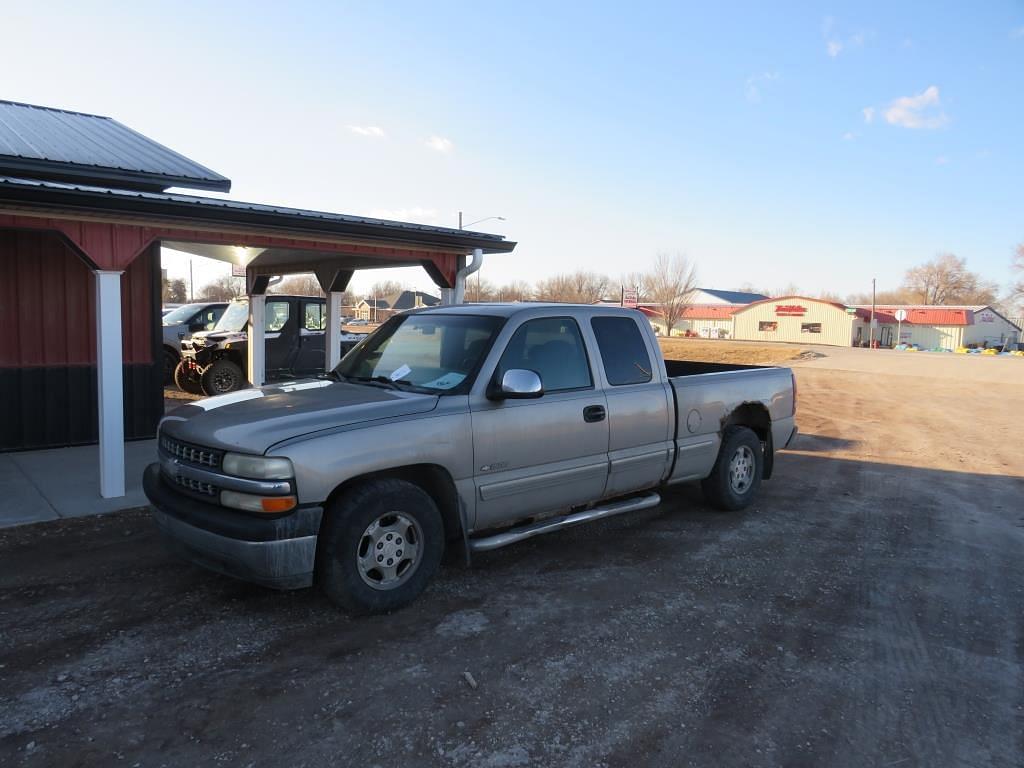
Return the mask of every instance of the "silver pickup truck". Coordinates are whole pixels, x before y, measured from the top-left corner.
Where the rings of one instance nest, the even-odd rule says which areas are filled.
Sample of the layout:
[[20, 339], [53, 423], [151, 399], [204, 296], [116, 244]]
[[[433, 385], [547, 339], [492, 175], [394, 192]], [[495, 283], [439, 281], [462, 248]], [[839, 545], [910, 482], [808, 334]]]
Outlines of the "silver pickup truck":
[[332, 600], [353, 613], [388, 611], [409, 602], [424, 590], [447, 551], [468, 562], [471, 554], [579, 523], [656, 505], [663, 485], [700, 480], [709, 503], [727, 511], [748, 506], [772, 471], [775, 451], [795, 435], [795, 381], [785, 368], [664, 361], [648, 321], [636, 311], [613, 307], [546, 304], [444, 306], [395, 315], [346, 355], [334, 371], [320, 378], [240, 391], [184, 405], [163, 418], [158, 435], [159, 461], [146, 468], [144, 487], [168, 543], [191, 561], [222, 573], [282, 589], [320, 584]]

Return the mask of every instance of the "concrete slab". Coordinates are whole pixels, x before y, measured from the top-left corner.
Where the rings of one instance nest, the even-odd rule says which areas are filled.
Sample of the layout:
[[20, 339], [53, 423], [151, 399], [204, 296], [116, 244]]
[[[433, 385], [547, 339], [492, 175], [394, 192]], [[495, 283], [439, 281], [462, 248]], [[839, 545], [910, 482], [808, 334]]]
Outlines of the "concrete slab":
[[0, 527], [4, 527], [26, 523], [57, 519], [58, 515], [56, 511], [47, 501], [40, 490], [15, 462], [12, 454], [0, 454], [0, 497], [3, 501], [0, 505]]
[[0, 505], [0, 527], [109, 512], [147, 505], [141, 483], [142, 473], [146, 465], [156, 460], [156, 440], [126, 442], [125, 447], [126, 469], [126, 496], [106, 500], [99, 496], [99, 454], [97, 445], [3, 454], [0, 458], [0, 491], [4, 500]]

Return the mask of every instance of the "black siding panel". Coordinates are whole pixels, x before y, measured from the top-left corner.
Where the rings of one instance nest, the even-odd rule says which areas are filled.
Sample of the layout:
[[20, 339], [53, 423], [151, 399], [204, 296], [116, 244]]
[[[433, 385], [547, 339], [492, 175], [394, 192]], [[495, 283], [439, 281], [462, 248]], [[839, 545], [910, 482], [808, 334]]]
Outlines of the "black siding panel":
[[[97, 388], [96, 366], [66, 366], [59, 367], [0, 368], [0, 451], [36, 449], [96, 443], [98, 438]], [[153, 438], [163, 411], [162, 388], [162, 365], [123, 365], [124, 389], [125, 433], [127, 439]]]

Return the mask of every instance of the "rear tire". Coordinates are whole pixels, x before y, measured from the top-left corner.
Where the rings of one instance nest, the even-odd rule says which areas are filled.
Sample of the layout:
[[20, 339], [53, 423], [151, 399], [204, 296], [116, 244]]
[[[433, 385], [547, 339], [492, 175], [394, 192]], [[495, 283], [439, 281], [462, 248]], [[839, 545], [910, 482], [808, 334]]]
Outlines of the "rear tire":
[[735, 511], [743, 509], [750, 505], [758, 493], [763, 473], [764, 461], [763, 449], [759, 438], [751, 429], [741, 426], [732, 426], [725, 430], [721, 447], [711, 474], [701, 482], [701, 486], [706, 499], [712, 506], [725, 511]]
[[202, 388], [199, 378], [191, 373], [189, 369], [185, 367], [184, 360], [176, 365], [173, 378], [176, 385], [181, 391], [193, 394], [203, 394]]
[[201, 375], [201, 382], [202, 392], [209, 396], [224, 394], [244, 388], [246, 383], [244, 376], [240, 368], [231, 361], [222, 358], [214, 361], [204, 369]]
[[441, 515], [433, 499], [420, 487], [400, 479], [380, 479], [359, 484], [331, 503], [326, 511], [317, 566], [317, 579], [330, 600], [351, 614], [359, 615], [388, 612], [407, 605], [422, 593], [439, 567], [444, 550], [444, 527]]

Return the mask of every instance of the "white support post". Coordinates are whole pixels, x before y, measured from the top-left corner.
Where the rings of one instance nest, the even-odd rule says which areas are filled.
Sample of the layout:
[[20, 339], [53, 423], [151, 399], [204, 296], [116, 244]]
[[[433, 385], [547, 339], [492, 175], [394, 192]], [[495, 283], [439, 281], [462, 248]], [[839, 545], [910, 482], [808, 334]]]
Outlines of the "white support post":
[[247, 340], [248, 353], [247, 366], [247, 377], [254, 387], [262, 386], [265, 382], [265, 302], [266, 298], [264, 294], [249, 294], [249, 326]]
[[326, 313], [325, 336], [325, 369], [328, 373], [337, 366], [341, 358], [340, 350], [341, 342], [341, 324], [340, 320], [343, 292], [329, 291], [327, 296], [325, 309]]
[[125, 496], [125, 459], [124, 438], [122, 324], [121, 307], [121, 271], [97, 270], [96, 274], [96, 324], [98, 387], [100, 494], [102, 498], [116, 498]]

